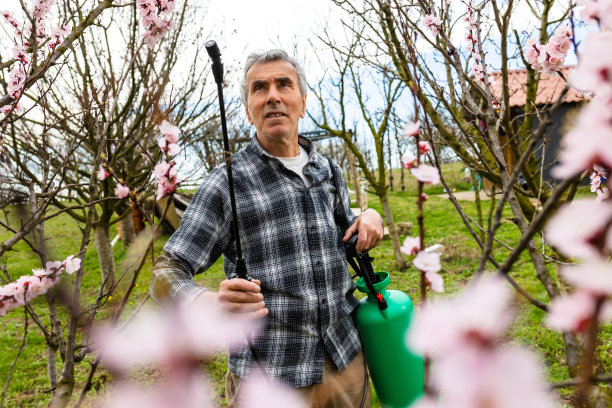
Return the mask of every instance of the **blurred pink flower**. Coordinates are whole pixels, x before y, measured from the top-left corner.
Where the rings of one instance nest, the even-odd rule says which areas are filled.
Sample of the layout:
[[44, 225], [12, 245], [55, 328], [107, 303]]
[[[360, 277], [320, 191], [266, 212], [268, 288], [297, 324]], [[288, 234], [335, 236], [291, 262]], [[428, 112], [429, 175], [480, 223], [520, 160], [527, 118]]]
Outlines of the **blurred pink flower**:
[[115, 191], [116, 196], [120, 199], [126, 198], [129, 195], [130, 191], [129, 187], [128, 187], [125, 185], [120, 183], [118, 184], [117, 185]]
[[157, 313], [143, 313], [122, 331], [105, 326], [95, 327], [93, 337], [95, 346], [106, 367], [116, 371], [126, 371], [135, 366], [160, 365], [171, 365], [176, 361], [196, 360], [244, 343], [243, 333], [251, 332], [259, 323], [251, 320], [247, 320], [239, 315], [228, 315], [212, 307], [203, 307], [196, 303], [188, 307], [176, 307], [164, 309]]
[[400, 248], [401, 252], [407, 255], [412, 255], [418, 252], [420, 248], [420, 240], [419, 236], [414, 238], [409, 236], [404, 240], [403, 244]]
[[418, 269], [425, 272], [437, 272], [441, 270], [440, 255], [436, 253], [429, 253], [425, 251], [420, 251], [411, 263]]
[[585, 263], [575, 266], [566, 266], [561, 269], [561, 273], [565, 279], [566, 282], [591, 294], [597, 297], [603, 297], [612, 296], [612, 265], [607, 259], [597, 258], [592, 258]]
[[443, 279], [438, 273], [434, 272], [426, 272], [425, 275], [426, 284], [434, 291], [439, 293], [443, 293], [444, 291], [444, 281]]
[[63, 263], [66, 273], [71, 274], [79, 270], [81, 262], [81, 259], [72, 255], [71, 255], [67, 257], [67, 258]]
[[259, 408], [263, 407], [268, 408], [306, 408], [310, 406], [297, 391], [271, 383], [267, 378], [256, 372], [250, 374], [247, 379], [241, 387], [240, 402], [239, 406], [245, 408]]
[[[587, 35], [582, 44], [582, 52], [579, 64], [572, 73], [569, 79], [570, 83], [578, 90], [589, 91], [596, 93], [604, 92], [610, 96], [610, 88], [612, 84], [612, 53], [609, 52], [612, 41], [612, 31], [601, 31], [599, 32], [592, 32]], [[596, 102], [592, 102], [590, 105]]]
[[429, 184], [438, 184], [440, 181], [440, 176], [438, 168], [423, 164], [419, 164], [418, 167], [412, 167], [411, 172], [416, 179], [424, 183]]
[[552, 397], [549, 386], [542, 381], [543, 371], [536, 357], [531, 353], [515, 347], [481, 349], [473, 348], [464, 350], [434, 361], [431, 374], [431, 387], [441, 391], [442, 406], [457, 408], [514, 408], [518, 407], [541, 408], [552, 408], [556, 406]]
[[481, 277], [455, 298], [426, 303], [417, 315], [407, 334], [407, 340], [410, 347], [418, 353], [435, 357], [463, 351], [471, 347], [489, 346], [497, 341], [513, 318], [513, 314], [509, 308], [511, 293], [504, 280], [498, 276], [491, 277]]
[[566, 331], [580, 332], [587, 328], [593, 316], [595, 309], [595, 299], [589, 294], [585, 292], [579, 292], [572, 294], [558, 297], [552, 300], [546, 319], [546, 324], [550, 327], [556, 330], [565, 332]]
[[597, 190], [597, 201], [600, 202], [609, 198], [610, 197], [610, 193], [608, 187], [604, 187], [602, 188]]
[[585, 259], [601, 254], [595, 243], [603, 243], [605, 249], [612, 250], [612, 237], [610, 233], [606, 234], [606, 228], [612, 220], [612, 206], [606, 205], [590, 200], [576, 200], [572, 204], [562, 206], [544, 228], [546, 241], [566, 256], [577, 257]]
[[62, 262], [58, 261], [50, 261], [46, 263], [46, 269], [53, 272], [57, 272], [58, 271], [63, 267]]
[[405, 128], [403, 132], [403, 136], [406, 137], [414, 137], [420, 134], [420, 121], [417, 120], [416, 122], [410, 122]]
[[422, 193], [421, 196], [421, 197], [423, 201], [427, 201], [428, 199], [428, 195], [426, 193]]

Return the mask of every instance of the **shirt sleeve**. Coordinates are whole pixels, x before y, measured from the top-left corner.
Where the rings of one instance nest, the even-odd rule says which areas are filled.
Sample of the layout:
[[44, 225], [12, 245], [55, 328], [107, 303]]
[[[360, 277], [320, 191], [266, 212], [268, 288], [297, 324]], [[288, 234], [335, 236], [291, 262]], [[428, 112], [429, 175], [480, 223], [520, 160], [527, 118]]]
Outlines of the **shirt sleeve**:
[[184, 214], [179, 228], [170, 238], [164, 248], [165, 254], [157, 258], [156, 263], [151, 273], [150, 292], [151, 297], [157, 302], [163, 302], [172, 301], [181, 304], [188, 304], [194, 301], [197, 296], [207, 289], [198, 285], [193, 281], [193, 276], [206, 270], [219, 258], [233, 239], [231, 225], [231, 212], [227, 179], [221, 168], [217, 168], [208, 175], [194, 196]]

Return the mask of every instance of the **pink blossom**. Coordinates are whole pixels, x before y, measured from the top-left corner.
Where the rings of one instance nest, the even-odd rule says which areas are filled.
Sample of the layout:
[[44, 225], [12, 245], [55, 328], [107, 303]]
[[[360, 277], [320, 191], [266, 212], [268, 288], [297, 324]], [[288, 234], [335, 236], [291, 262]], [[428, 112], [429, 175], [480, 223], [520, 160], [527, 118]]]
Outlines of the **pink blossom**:
[[407, 150], [402, 156], [402, 162], [405, 168], [410, 169], [417, 166], [419, 164], [418, 163], [411, 153]]
[[[612, 83], [612, 53], [609, 52], [612, 41], [612, 31], [603, 31], [599, 32], [592, 32], [584, 39], [583, 44], [580, 62], [569, 78], [571, 84], [576, 88], [580, 90], [598, 93], [602, 92], [610, 97], [610, 90]], [[595, 104], [594, 100], [590, 105]]]
[[173, 125], [169, 121], [163, 120], [159, 127], [160, 132], [169, 143], [177, 143], [179, 137], [181, 132], [179, 128]]
[[122, 331], [101, 325], [94, 331], [95, 347], [99, 352], [105, 366], [116, 371], [126, 371], [135, 366], [164, 365], [187, 359], [198, 360], [222, 351], [229, 347], [242, 346], [244, 332], [250, 332], [258, 326], [257, 322], [247, 320], [238, 315], [229, 315], [211, 307], [206, 307], [195, 303], [187, 307], [176, 307], [169, 309], [164, 309], [157, 313], [144, 313]]
[[160, 199], [168, 194], [176, 192], [176, 189], [180, 183], [176, 180], [172, 180], [167, 178], [162, 178], [164, 179], [158, 180], [158, 186], [156, 196], [156, 200]]
[[199, 408], [213, 408], [214, 404], [210, 397], [212, 394], [209, 383], [198, 370], [173, 370], [166, 383], [152, 386], [145, 386], [127, 381], [123, 381], [113, 385], [110, 395], [105, 398], [100, 405], [103, 408], [166, 408], [170, 407]]
[[171, 143], [167, 145], [168, 153], [171, 156], [173, 156], [179, 153], [180, 151], [180, 147], [177, 145], [179, 144]]
[[417, 167], [413, 167], [411, 170], [412, 175], [418, 180], [424, 183], [429, 184], [438, 184], [440, 181], [440, 177], [438, 169], [434, 167], [425, 164], [421, 164]]
[[593, 316], [595, 309], [595, 300], [592, 296], [585, 292], [579, 292], [574, 294], [555, 298], [551, 303], [546, 319], [546, 324], [553, 329], [560, 331], [567, 331], [580, 332], [587, 328]]
[[431, 387], [442, 391], [443, 406], [457, 408], [481, 408], [485, 407], [506, 408], [522, 407], [537, 408], [552, 408], [556, 406], [551, 395], [549, 386], [542, 381], [543, 371], [536, 357], [531, 353], [515, 347], [508, 348], [478, 349], [473, 348], [464, 350], [434, 361], [431, 374]]
[[583, 264], [576, 266], [563, 267], [561, 272], [567, 283], [571, 284], [597, 297], [601, 297], [612, 296], [612, 265], [609, 261], [598, 258], [593, 258]]
[[403, 132], [403, 136], [406, 137], [414, 137], [420, 134], [420, 121], [417, 120], [416, 122], [410, 122], [405, 128]]
[[67, 258], [63, 263], [66, 273], [71, 274], [79, 270], [81, 262], [81, 259], [72, 255], [71, 255], [67, 257]]
[[40, 276], [40, 277], [44, 276], [49, 275], [56, 272], [43, 268], [32, 269], [34, 276]]
[[610, 197], [610, 193], [608, 187], [604, 187], [602, 188], [597, 190], [597, 201], [600, 202], [604, 200], [606, 200]]
[[425, 154], [429, 152], [431, 149], [431, 147], [429, 143], [425, 141], [420, 141], [418, 144], [419, 151], [421, 154]]
[[422, 193], [421, 196], [421, 198], [424, 202], [428, 200], [428, 195], [426, 193]]
[[420, 248], [420, 238], [418, 237], [412, 238], [414, 237], [407, 237], [404, 241], [402, 247], [400, 248], [401, 252], [407, 255], [412, 255], [418, 252]]
[[157, 180], [161, 180], [168, 175], [168, 173], [171, 167], [171, 164], [167, 162], [163, 161], [161, 163], [157, 164], [154, 168], [154, 173], [155, 177]]
[[101, 164], [97, 173], [97, 179], [101, 181], [105, 180], [109, 175], [110, 174]]
[[425, 272], [437, 272], [441, 270], [440, 255], [436, 253], [429, 253], [425, 251], [420, 251], [411, 263], [418, 269]]
[[577, 200], [572, 203], [561, 207], [545, 227], [545, 237], [548, 243], [565, 255], [587, 259], [599, 255], [601, 250], [593, 244], [602, 241], [604, 249], [612, 250], [612, 237], [606, 238], [607, 225], [612, 221], [612, 206], [600, 204], [591, 200]]
[[126, 198], [129, 194], [130, 192], [129, 186], [128, 188], [126, 185], [120, 183], [118, 184], [117, 185], [115, 191], [115, 195], [120, 199]]
[[426, 15], [423, 21], [423, 23], [426, 27], [426, 28], [430, 30], [434, 36], [437, 36], [440, 28], [442, 24], [442, 20], [438, 17], [434, 15]]
[[304, 408], [311, 406], [300, 394], [291, 388], [283, 387], [271, 383], [269, 379], [258, 373], [249, 374], [248, 380], [244, 383], [240, 398], [240, 406], [246, 408], [258, 408], [262, 407], [271, 408], [285, 408], [287, 407]]
[[593, 0], [585, 3], [585, 7], [580, 12], [580, 18], [591, 25], [600, 25], [606, 28], [612, 27], [612, 1], [608, 0], [599, 0], [595, 1]]
[[5, 115], [9, 113], [11, 111], [12, 107], [12, 105], [6, 105], [1, 107], [0, 108], [0, 113], [5, 114]]
[[458, 296], [452, 299], [439, 300], [425, 304], [411, 326], [407, 335], [409, 346], [416, 352], [434, 357], [456, 352], [463, 352], [468, 348], [494, 344], [503, 333], [513, 317], [508, 305], [512, 295], [509, 289], [502, 278], [498, 276], [482, 277], [473, 283]]
[[50, 261], [46, 263], [46, 269], [53, 272], [57, 272], [63, 267], [62, 262], [58, 261]]
[[425, 279], [427, 286], [428, 286], [434, 291], [438, 293], [443, 293], [444, 291], [444, 281], [443, 279], [438, 273], [434, 272], [426, 272], [425, 275]]

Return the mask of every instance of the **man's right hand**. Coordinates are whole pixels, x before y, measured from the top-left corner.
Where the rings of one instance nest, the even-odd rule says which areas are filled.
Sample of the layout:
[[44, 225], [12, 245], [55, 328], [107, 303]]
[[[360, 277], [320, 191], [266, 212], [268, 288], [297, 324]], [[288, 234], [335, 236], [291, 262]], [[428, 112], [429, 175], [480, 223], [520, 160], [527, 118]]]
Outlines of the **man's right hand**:
[[220, 285], [217, 293], [210, 291], [203, 292], [197, 299], [198, 303], [202, 302], [213, 303], [223, 311], [231, 313], [244, 313], [253, 318], [260, 318], [268, 315], [268, 310], [265, 306], [259, 280], [246, 281], [245, 279], [236, 278], [222, 281]]

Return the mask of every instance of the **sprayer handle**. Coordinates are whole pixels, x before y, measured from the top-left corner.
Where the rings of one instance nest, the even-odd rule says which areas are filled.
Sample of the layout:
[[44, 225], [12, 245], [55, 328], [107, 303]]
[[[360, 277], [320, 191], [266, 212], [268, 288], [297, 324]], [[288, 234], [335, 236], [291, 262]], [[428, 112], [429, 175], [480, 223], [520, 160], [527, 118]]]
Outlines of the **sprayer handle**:
[[217, 84], [223, 84], [223, 65], [221, 61], [221, 53], [219, 48], [217, 44], [214, 40], [210, 40], [205, 43], [205, 47], [208, 54], [212, 61], [212, 67], [213, 75]]

